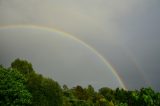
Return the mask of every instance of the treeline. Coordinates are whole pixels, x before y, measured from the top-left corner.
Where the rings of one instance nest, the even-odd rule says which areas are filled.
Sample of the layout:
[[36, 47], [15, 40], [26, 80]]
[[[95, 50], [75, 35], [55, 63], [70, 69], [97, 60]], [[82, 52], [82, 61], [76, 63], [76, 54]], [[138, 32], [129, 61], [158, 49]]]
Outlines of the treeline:
[[41, 75], [36, 73], [32, 66], [33, 65], [25, 60], [16, 59], [13, 63], [12, 61], [10, 68], [5, 68], [2, 66], [0, 66], [0, 106], [160, 106], [160, 94], [159, 92], [155, 92], [152, 88], [142, 88], [139, 90], [129, 91], [122, 89], [118, 88], [114, 90], [107, 87], [104, 87], [95, 92], [94, 88], [90, 85], [87, 86], [89, 87], [84, 88], [78, 85], [78, 86], [72, 88], [68, 88], [67, 85], [63, 85], [63, 87], [62, 87], [55, 81], [49, 78], [46, 78]]

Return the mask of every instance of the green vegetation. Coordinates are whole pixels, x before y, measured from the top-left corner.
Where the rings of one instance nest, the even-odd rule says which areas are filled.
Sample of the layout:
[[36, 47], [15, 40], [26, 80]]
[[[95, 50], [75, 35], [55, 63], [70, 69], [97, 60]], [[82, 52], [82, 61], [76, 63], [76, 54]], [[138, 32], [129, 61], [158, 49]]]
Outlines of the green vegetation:
[[27, 82], [25, 84], [29, 92], [31, 93], [32, 97], [31, 106], [62, 106], [62, 90], [58, 83], [51, 79], [43, 77], [42, 75], [35, 73], [35, 72], [32, 67], [32, 64], [24, 60], [16, 59], [15, 61], [11, 63], [11, 68], [16, 69], [22, 74], [24, 75], [27, 80]]
[[15, 61], [11, 63], [11, 67], [9, 68], [4, 68], [4, 67], [0, 65], [0, 106], [160, 106], [160, 94], [159, 92], [155, 92], [152, 88], [142, 88], [139, 90], [129, 91], [122, 89], [118, 88], [114, 90], [107, 87], [104, 87], [95, 92], [94, 88], [90, 85], [87, 86], [89, 87], [84, 88], [78, 85], [77, 86], [70, 89], [65, 85], [61, 88], [59, 84], [55, 81], [49, 78], [46, 78], [41, 75], [36, 73], [32, 66], [33, 65], [25, 60], [16, 59]]
[[25, 77], [16, 70], [14, 69], [6, 69], [2, 67], [0, 67], [0, 106], [18, 106], [22, 105], [21, 106], [29, 104], [31, 104], [31, 97], [32, 97], [28, 90], [27, 90], [25, 85], [26, 81]]

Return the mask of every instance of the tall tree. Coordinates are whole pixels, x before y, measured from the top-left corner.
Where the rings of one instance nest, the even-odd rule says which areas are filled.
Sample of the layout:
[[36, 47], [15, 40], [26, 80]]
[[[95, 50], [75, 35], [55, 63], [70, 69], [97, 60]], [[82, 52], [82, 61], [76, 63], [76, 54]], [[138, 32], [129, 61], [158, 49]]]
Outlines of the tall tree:
[[62, 104], [62, 90], [59, 85], [58, 83], [51, 79], [46, 78], [39, 74], [35, 73], [34, 69], [32, 68], [32, 64], [25, 60], [16, 59], [13, 63], [12, 61], [11, 67], [18, 70], [28, 79], [26, 83], [27, 88], [32, 95], [33, 97], [31, 106], [61, 106]]
[[31, 73], [32, 72], [34, 72], [32, 65], [32, 64], [25, 60], [15, 59], [17, 60], [14, 60], [11, 64], [11, 68], [13, 68], [19, 70], [22, 74], [27, 75]]
[[42, 82], [42, 86], [43, 92], [45, 96], [45, 98], [47, 102], [48, 105], [44, 105], [47, 106], [61, 106], [62, 104], [62, 100], [63, 102], [62, 98], [63, 100], [62, 95], [62, 91], [58, 83], [54, 81], [51, 79], [47, 78], [43, 78]]

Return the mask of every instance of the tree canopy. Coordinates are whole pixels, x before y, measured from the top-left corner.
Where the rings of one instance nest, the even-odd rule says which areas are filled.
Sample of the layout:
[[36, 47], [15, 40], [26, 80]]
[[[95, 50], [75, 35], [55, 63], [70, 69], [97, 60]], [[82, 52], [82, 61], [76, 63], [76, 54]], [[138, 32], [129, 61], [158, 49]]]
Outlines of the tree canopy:
[[19, 72], [23, 74], [27, 79], [27, 80], [26, 84], [27, 88], [32, 95], [33, 97], [31, 106], [60, 106], [62, 103], [62, 90], [59, 84], [55, 81], [49, 78], [46, 78], [39, 74], [35, 73], [34, 68], [33, 70], [32, 64], [25, 60], [16, 59], [16, 60], [11, 63], [11, 68], [19, 70]]
[[31, 100], [32, 96], [26, 88], [25, 84], [24, 84], [26, 81], [25, 77], [16, 70], [14, 69], [6, 69], [2, 67], [0, 67], [0, 105], [3, 106], [24, 106], [28, 104], [31, 104]]
[[47, 78], [40, 74], [36, 73], [37, 72], [33, 69], [32, 64], [25, 60], [16, 59], [16, 60], [11, 63], [11, 67], [9, 68], [4, 68], [1, 64], [0, 67], [0, 106], [160, 106], [160, 94], [159, 92], [155, 92], [151, 87], [146, 88], [142, 88], [138, 90], [132, 90], [132, 91], [121, 89], [123, 88], [112, 89], [108, 87], [103, 87], [101, 88], [97, 91], [95, 91], [93, 86], [89, 85], [85, 88], [79, 85], [71, 88], [64, 84], [62, 89], [58, 82], [54, 81], [53, 79]]

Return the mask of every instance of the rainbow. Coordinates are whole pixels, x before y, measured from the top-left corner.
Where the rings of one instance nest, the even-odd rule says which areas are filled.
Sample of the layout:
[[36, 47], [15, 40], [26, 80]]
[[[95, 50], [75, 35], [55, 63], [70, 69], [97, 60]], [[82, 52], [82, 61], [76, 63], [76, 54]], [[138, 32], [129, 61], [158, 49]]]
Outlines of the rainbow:
[[132, 53], [129, 48], [127, 48], [127, 52], [126, 50], [128, 57], [130, 57], [130, 59], [132, 63], [136, 68], [139, 72], [142, 77], [141, 77], [147, 85], [147, 86], [151, 86], [151, 84], [150, 79], [149, 81], [144, 71], [139, 64], [136, 63], [138, 63], [136, 59]]
[[0, 29], [17, 28], [24, 28], [28, 27], [26, 28], [40, 29], [52, 32], [54, 32], [61, 33], [59, 34], [67, 37], [75, 41], [80, 43], [82, 45], [87, 48], [91, 51], [97, 56], [98, 56], [103, 63], [110, 69], [115, 76], [119, 82], [119, 83], [122, 87], [123, 89], [127, 90], [127, 89], [123, 82], [121, 78], [118, 74], [116, 70], [114, 68], [109, 62], [110, 61], [106, 61], [108, 60], [106, 59], [94, 48], [88, 44], [78, 38], [67, 32], [62, 31], [55, 28], [48, 27], [44, 26], [34, 25], [31, 24], [27, 25], [20, 25], [22, 24], [18, 25], [17, 24], [15, 25], [2, 25], [1, 24]]

